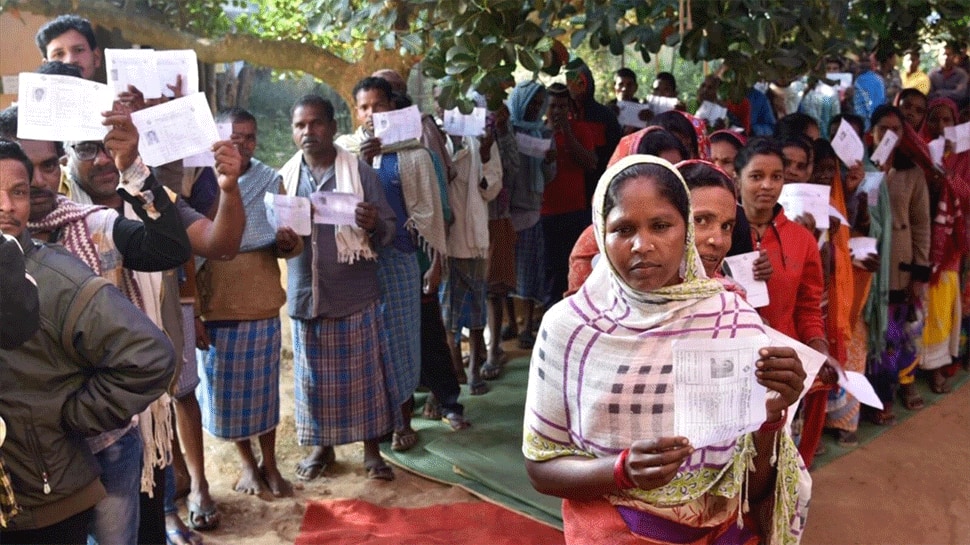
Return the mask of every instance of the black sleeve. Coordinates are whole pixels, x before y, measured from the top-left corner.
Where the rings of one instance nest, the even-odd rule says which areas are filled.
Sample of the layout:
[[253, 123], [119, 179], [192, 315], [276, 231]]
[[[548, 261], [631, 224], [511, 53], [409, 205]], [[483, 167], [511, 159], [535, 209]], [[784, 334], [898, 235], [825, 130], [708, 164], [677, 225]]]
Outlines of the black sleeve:
[[24, 255], [16, 242], [0, 235], [0, 348], [9, 350], [17, 347], [34, 335], [39, 326], [39, 308], [37, 287], [26, 277]]
[[121, 190], [119, 192], [125, 200], [129, 202], [141, 221], [132, 220], [119, 216], [114, 225], [113, 234], [115, 245], [124, 258], [124, 266], [129, 269], [149, 272], [167, 270], [181, 265], [191, 257], [191, 247], [187, 233], [179, 214], [168, 193], [151, 174], [145, 181], [143, 192], [150, 191], [154, 198], [154, 207], [161, 216], [153, 220], [144, 209], [140, 200]]

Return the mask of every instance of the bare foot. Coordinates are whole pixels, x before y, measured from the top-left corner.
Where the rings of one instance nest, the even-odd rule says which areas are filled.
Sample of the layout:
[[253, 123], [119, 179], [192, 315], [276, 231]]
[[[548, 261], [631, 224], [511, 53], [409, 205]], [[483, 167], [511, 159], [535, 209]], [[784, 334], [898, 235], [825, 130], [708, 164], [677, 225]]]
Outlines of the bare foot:
[[260, 466], [259, 470], [262, 478], [268, 487], [273, 496], [278, 498], [283, 497], [290, 497], [294, 495], [294, 491], [291, 482], [287, 480], [282, 476], [277, 467], [268, 467]]
[[240, 477], [235, 486], [236, 491], [251, 495], [259, 495], [266, 491], [263, 481], [256, 468], [244, 468], [241, 473]]

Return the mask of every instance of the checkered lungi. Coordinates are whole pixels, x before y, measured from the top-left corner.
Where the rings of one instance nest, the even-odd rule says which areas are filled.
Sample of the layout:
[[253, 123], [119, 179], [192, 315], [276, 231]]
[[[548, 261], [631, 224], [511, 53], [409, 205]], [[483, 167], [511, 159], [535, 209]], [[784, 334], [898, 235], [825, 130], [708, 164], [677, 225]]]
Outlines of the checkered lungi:
[[445, 324], [449, 332], [458, 332], [463, 326], [472, 329], [483, 329], [487, 321], [486, 303], [487, 279], [487, 259], [462, 259], [448, 257], [448, 272], [442, 285], [440, 301]]
[[378, 260], [378, 275], [381, 291], [381, 313], [388, 341], [388, 355], [402, 398], [394, 401], [399, 405], [408, 399], [418, 387], [420, 375], [421, 355], [421, 332], [420, 328], [421, 312], [421, 275], [416, 253], [405, 253], [390, 246], [380, 249]]
[[394, 401], [400, 398], [394, 376], [386, 362], [386, 338], [382, 333], [383, 326], [377, 300], [363, 310], [339, 319], [318, 318], [311, 320], [293, 319], [294, 372], [295, 386], [295, 421], [298, 444], [306, 446], [335, 445], [377, 438], [391, 431], [400, 409]]
[[226, 321], [207, 323], [206, 329], [211, 345], [198, 367], [201, 380], [198, 395], [204, 428], [215, 437], [230, 440], [239, 440], [261, 435], [275, 428], [280, 419], [279, 385], [281, 338], [281, 325], [279, 317], [261, 320], [247, 321]]
[[519, 298], [528, 299], [541, 303], [545, 296], [544, 238], [541, 222], [537, 222], [534, 226], [517, 232], [515, 251], [516, 273], [516, 289], [514, 295]]

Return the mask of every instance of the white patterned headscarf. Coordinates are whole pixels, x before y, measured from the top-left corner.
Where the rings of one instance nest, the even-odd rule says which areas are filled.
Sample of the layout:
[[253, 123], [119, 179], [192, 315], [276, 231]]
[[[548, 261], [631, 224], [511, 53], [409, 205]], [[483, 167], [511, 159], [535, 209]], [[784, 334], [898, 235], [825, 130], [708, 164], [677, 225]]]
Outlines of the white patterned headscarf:
[[722, 288], [720, 283], [707, 277], [694, 242], [694, 225], [692, 212], [688, 209], [684, 255], [680, 268], [681, 283], [664, 287], [648, 292], [639, 292], [625, 283], [608, 257], [605, 246], [606, 228], [606, 214], [604, 209], [606, 196], [612, 183], [626, 170], [641, 165], [656, 165], [667, 169], [679, 180], [689, 203], [690, 193], [686, 183], [677, 169], [669, 162], [659, 157], [639, 154], [624, 157], [609, 167], [601, 177], [594, 193], [592, 204], [594, 233], [601, 255], [607, 258], [599, 260], [606, 263], [616, 286], [620, 288], [626, 297], [644, 303], [660, 303], [669, 301], [705, 298], [720, 292]]

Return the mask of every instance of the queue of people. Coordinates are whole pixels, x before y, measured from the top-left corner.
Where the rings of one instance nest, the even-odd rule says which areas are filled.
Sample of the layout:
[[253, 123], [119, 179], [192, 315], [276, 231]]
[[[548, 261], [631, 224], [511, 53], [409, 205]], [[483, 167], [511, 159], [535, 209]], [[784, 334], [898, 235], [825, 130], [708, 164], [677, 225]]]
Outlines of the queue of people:
[[[615, 114], [637, 94], [636, 73], [617, 71], [613, 109], [595, 101], [593, 73], [585, 66], [562, 83], [518, 82], [478, 138], [445, 134], [433, 115], [422, 116], [422, 138], [386, 145], [375, 135], [373, 115], [411, 106], [404, 77], [388, 69], [361, 79], [353, 90], [357, 131], [339, 136], [332, 102], [315, 94], [302, 97], [289, 110], [295, 153], [278, 171], [256, 159], [258, 119], [243, 108], [218, 112], [232, 136], [213, 145], [214, 168], [149, 167], [141, 160], [132, 112], [154, 104], [129, 87], [103, 115], [104, 141], [54, 142], [17, 138], [18, 107], [0, 112], [0, 264], [4, 267], [0, 410], [9, 432], [0, 449], [0, 541], [8, 543], [201, 543], [200, 534], [222, 522], [205, 474], [202, 431], [235, 444], [240, 464], [237, 492], [293, 496], [289, 472], [275, 460], [280, 409], [281, 307], [292, 321], [297, 443], [310, 449], [292, 474], [295, 479], [316, 480], [335, 462], [334, 446], [363, 441], [366, 478], [391, 482], [395, 471], [381, 458], [380, 443], [405, 452], [416, 445], [414, 391], [431, 390], [421, 414], [459, 431], [472, 425], [459, 396], [486, 395], [508, 361], [500, 340], [533, 350], [522, 447], [535, 489], [561, 497], [568, 543], [704, 540], [798, 542], [807, 515], [812, 461], [828, 428], [843, 446], [855, 446], [860, 414], [880, 425], [892, 424], [896, 399], [909, 411], [923, 407], [914, 381], [925, 376], [934, 392], [945, 393], [961, 361], [967, 367], [965, 336], [970, 308], [970, 153], [947, 145], [937, 161], [927, 147], [960, 121], [968, 98], [957, 45], [928, 79], [895, 74], [885, 48], [859, 73], [850, 102], [826, 82], [785, 81], [749, 91], [741, 103], [718, 100], [718, 76], [706, 78], [700, 98], [725, 108], [716, 120], [685, 112], [672, 74], [659, 73], [640, 119], [647, 128], [622, 127]], [[672, 343], [679, 339], [720, 339], [763, 334], [771, 327], [825, 356], [818, 373], [809, 374], [794, 349], [764, 345], [755, 364], [755, 380], [772, 392], [760, 429], [701, 449], [673, 434]], [[88, 20], [61, 15], [37, 34], [44, 72], [92, 79], [103, 58]], [[266, 194], [308, 198], [322, 191], [356, 195], [353, 225], [312, 224], [309, 236], [269, 223]], [[883, 164], [843, 164], [825, 138], [843, 119], [875, 147], [892, 131], [901, 142]], [[825, 230], [806, 214], [790, 218], [778, 200], [786, 182], [830, 186], [832, 218]], [[766, 283], [769, 303], [755, 310], [725, 264], [725, 257], [756, 251], [750, 276]], [[884, 407], [867, 411], [839, 383], [839, 370], [866, 372]], [[849, 241], [857, 236], [875, 238], [877, 252], [852, 256]], [[187, 474], [187, 521], [179, 517], [177, 473]], [[520, 152], [518, 137], [549, 140], [544, 154]], [[285, 290], [278, 259], [287, 259]]]

